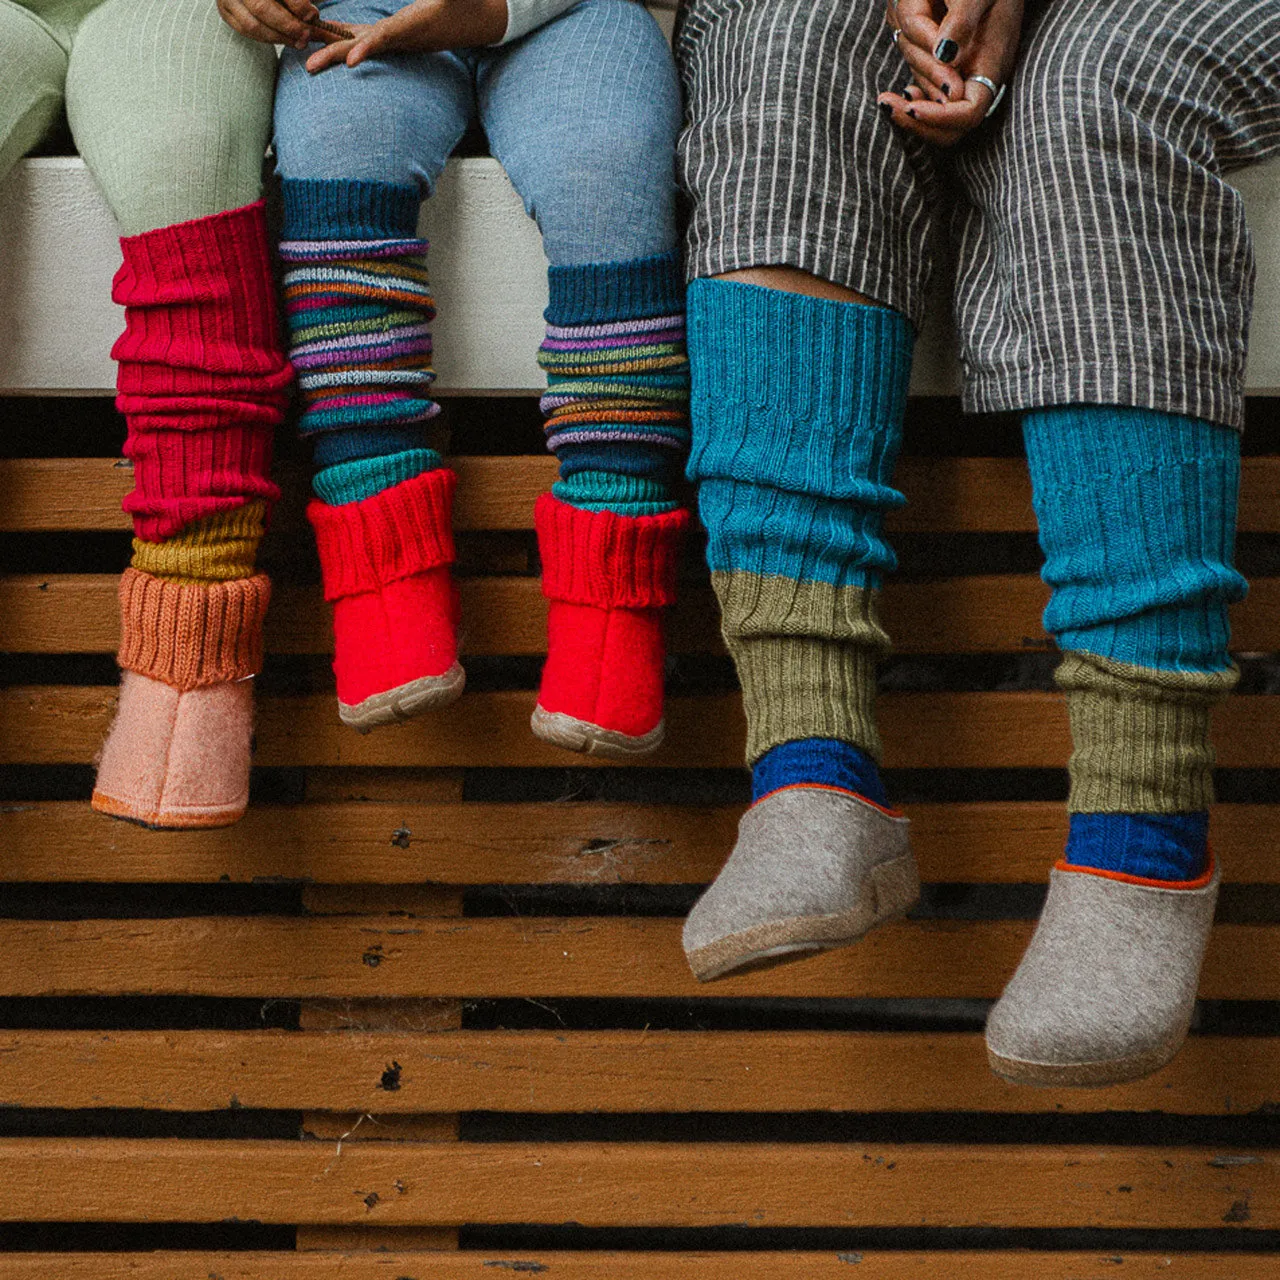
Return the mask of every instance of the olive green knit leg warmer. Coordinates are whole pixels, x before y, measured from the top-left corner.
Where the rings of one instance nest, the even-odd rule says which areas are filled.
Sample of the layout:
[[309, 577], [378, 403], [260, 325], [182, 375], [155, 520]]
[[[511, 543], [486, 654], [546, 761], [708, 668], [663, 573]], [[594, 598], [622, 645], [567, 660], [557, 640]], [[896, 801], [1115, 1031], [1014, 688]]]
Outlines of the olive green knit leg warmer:
[[1235, 666], [1219, 672], [1163, 670], [1131, 665], [1079, 651], [1066, 652], [1054, 679], [1066, 694], [1074, 747], [1070, 762], [1070, 812], [1150, 814], [1183, 813], [1206, 809], [1212, 804], [1215, 755], [1210, 738], [1211, 706], [1226, 697], [1239, 678]]
[[725, 641], [738, 671], [748, 723], [747, 762], [752, 764], [777, 744], [808, 738], [829, 738], [851, 743], [878, 760], [882, 749], [875, 716], [876, 665], [890, 642], [878, 619], [878, 590], [735, 572], [716, 572], [711, 577], [721, 606]]

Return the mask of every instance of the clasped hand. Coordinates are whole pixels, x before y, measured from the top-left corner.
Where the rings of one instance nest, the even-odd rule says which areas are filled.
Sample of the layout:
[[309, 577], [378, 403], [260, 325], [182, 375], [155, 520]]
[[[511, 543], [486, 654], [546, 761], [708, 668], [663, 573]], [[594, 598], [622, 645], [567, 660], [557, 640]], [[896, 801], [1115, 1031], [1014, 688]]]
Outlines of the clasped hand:
[[416, 0], [374, 24], [340, 24], [345, 34], [311, 25], [322, 17], [313, 0], [216, 0], [220, 14], [231, 27], [247, 37], [266, 43], [287, 45], [300, 50], [317, 41], [323, 45], [306, 60], [307, 71], [316, 73], [339, 63], [354, 67], [373, 55], [395, 52], [432, 52], [497, 44], [505, 34], [508, 18], [506, 0]]
[[933, 144], [952, 146], [983, 122], [993, 105], [993, 91], [977, 77], [991, 81], [997, 88], [1006, 84], [1014, 69], [1022, 23], [1024, 0], [887, 0], [886, 22], [911, 73], [912, 81], [902, 92], [882, 92], [876, 100], [898, 125]]

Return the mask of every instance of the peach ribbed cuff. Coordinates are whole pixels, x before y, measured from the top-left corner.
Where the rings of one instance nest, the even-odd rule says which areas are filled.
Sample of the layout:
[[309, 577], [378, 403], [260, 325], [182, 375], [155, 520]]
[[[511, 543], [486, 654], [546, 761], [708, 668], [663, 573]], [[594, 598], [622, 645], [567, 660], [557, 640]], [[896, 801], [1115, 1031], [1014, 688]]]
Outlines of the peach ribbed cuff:
[[265, 574], [211, 585], [180, 585], [131, 568], [125, 571], [120, 584], [121, 642], [117, 660], [122, 668], [156, 679], [183, 691], [254, 676], [261, 671], [263, 658], [263, 624], [270, 596], [270, 583]]

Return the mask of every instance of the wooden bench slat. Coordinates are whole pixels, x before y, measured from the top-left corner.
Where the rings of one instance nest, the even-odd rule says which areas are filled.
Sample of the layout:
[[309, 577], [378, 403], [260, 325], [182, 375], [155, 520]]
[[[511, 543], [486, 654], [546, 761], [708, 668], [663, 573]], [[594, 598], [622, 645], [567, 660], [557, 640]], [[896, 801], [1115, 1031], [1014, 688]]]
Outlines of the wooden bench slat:
[[1193, 1036], [1174, 1063], [1153, 1078], [1104, 1090], [1032, 1090], [1008, 1084], [989, 1071], [981, 1036], [961, 1033], [608, 1031], [604, 1032], [454, 1031], [379, 1034], [293, 1031], [57, 1031], [0, 1031], [0, 1105], [7, 1107], [110, 1108], [211, 1111], [230, 1107], [383, 1114], [416, 1114], [430, 1111], [603, 1112], [972, 1112], [1017, 1113], [1160, 1112], [1183, 1115], [1244, 1115], [1274, 1106], [1280, 1070], [1280, 1038]]
[[[901, 461], [896, 479], [909, 501], [905, 508], [890, 515], [887, 525], [892, 532], [1029, 532], [1036, 528], [1025, 461], [1018, 458], [908, 458]], [[119, 505], [133, 483], [129, 466], [111, 458], [0, 460], [0, 531], [125, 530], [130, 526]], [[526, 530], [532, 528], [532, 501], [555, 480], [555, 459], [532, 456], [496, 457], [465, 456], [452, 461], [460, 476], [454, 526], [460, 530]], [[1258, 457], [1244, 460], [1239, 518], [1242, 532], [1280, 532], [1280, 457]], [[291, 489], [303, 483], [290, 475]]]
[[[527, 725], [536, 698], [532, 690], [469, 694], [453, 707], [363, 736], [340, 724], [330, 694], [259, 698], [255, 763], [266, 766], [533, 767], [595, 767], [616, 763], [563, 752], [534, 739]], [[1051, 768], [1064, 766], [1071, 748], [1062, 698], [1047, 692], [985, 693], [889, 694], [880, 700], [886, 766], [900, 768]], [[109, 726], [115, 702], [114, 687], [40, 685], [0, 689], [0, 764], [81, 764], [93, 761]], [[740, 697], [726, 694], [668, 698], [666, 744], [635, 764], [667, 768], [740, 768], [745, 734]], [[1213, 734], [1221, 767], [1280, 767], [1280, 695], [1251, 695], [1232, 698], [1215, 710]]]
[[[889, 583], [884, 590], [883, 614], [897, 653], [1006, 653], [1036, 651], [1051, 647], [1040, 620], [1049, 593], [1037, 575], [986, 575], [922, 583]], [[31, 653], [110, 653], [118, 646], [118, 578], [113, 575], [68, 574], [0, 576], [0, 651]], [[546, 647], [546, 603], [536, 578], [479, 577], [459, 580], [464, 618], [463, 653], [473, 655], [542, 655]], [[267, 625], [267, 650], [283, 654], [332, 654], [330, 614], [318, 588], [276, 587]], [[667, 638], [673, 653], [723, 653], [718, 606], [708, 586], [686, 585], [672, 615]], [[1265, 651], [1280, 643], [1280, 578], [1254, 579], [1247, 600], [1232, 612], [1232, 640], [1236, 651]]]
[[1280, 1154], [1263, 1150], [1240, 1155], [1205, 1148], [981, 1145], [682, 1143], [357, 1143], [307, 1142], [69, 1139], [0, 1141], [0, 1221], [181, 1222], [247, 1219], [270, 1223], [356, 1223], [367, 1226], [571, 1221], [586, 1226], [935, 1226], [1216, 1228], [1235, 1223], [1262, 1230], [1280, 1227]]
[[[107, 995], [337, 998], [708, 998], [736, 996], [856, 997], [997, 997], [1024, 951], [1032, 926], [1030, 921], [912, 921], [884, 926], [855, 946], [771, 970], [700, 984], [693, 979], [679, 945], [679, 919], [610, 917], [459, 918], [339, 916], [310, 918], [218, 917], [70, 921], [0, 920], [0, 997]], [[1220, 925], [1213, 933], [1199, 990], [1206, 999], [1280, 1000], [1280, 925]]]
[[0, 1254], [0, 1280], [247, 1280], [483, 1280], [510, 1275], [535, 1274], [547, 1280], [785, 1280], [849, 1280], [851, 1266], [859, 1280], [1029, 1280], [1275, 1280], [1275, 1253], [1108, 1253], [1001, 1251], [982, 1252], [826, 1251], [679, 1253], [524, 1252], [503, 1254], [483, 1249], [451, 1253], [290, 1253], [282, 1252], [182, 1253]]
[[[124, 822], [106, 822], [80, 801], [15, 804], [0, 808], [0, 882], [84, 881], [187, 883], [281, 879], [333, 884], [702, 884], [711, 881], [733, 845], [740, 808], [574, 803], [419, 803], [353, 802], [254, 806], [235, 827], [206, 831], [156, 833]], [[1054, 802], [991, 802], [911, 805], [912, 841], [925, 881], [957, 883], [1030, 883], [1043, 881], [1066, 836], [1064, 807]], [[1272, 852], [1280, 805], [1217, 805], [1212, 822], [1214, 845], [1228, 883], [1280, 883], [1280, 861]]]

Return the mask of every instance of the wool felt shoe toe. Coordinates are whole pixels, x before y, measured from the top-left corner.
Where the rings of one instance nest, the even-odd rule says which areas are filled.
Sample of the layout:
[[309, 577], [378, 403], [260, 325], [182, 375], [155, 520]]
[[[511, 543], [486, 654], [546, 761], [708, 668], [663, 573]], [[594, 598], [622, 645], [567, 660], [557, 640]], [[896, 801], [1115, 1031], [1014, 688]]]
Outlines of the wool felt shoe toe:
[[698, 980], [707, 981], [741, 969], [787, 960], [856, 942], [875, 926], [905, 914], [919, 897], [918, 869], [908, 843], [908, 819], [841, 790], [799, 784], [779, 790], [755, 803], [742, 818], [736, 846], [714, 883], [694, 905], [683, 930], [683, 945], [691, 968]]
[[1142, 1078], [1170, 1062], [1182, 1045], [1191, 1020], [1201, 964], [1212, 923], [1220, 879], [1216, 864], [1203, 879], [1183, 887], [1138, 883], [1112, 874], [1068, 869], [1061, 863], [1053, 869], [1044, 910], [1022, 961], [987, 1020], [986, 1037], [989, 1063], [997, 1075], [1016, 1083], [1055, 1086], [1098, 1086]]
[[117, 714], [103, 751], [91, 803], [94, 810], [150, 827], [164, 829], [210, 828], [234, 824], [244, 813], [248, 803], [253, 714], [252, 680], [226, 682], [185, 691], [127, 669], [123, 674]]

